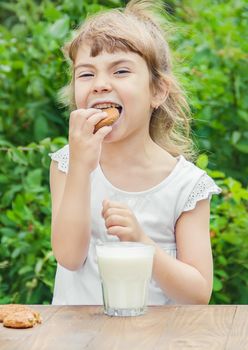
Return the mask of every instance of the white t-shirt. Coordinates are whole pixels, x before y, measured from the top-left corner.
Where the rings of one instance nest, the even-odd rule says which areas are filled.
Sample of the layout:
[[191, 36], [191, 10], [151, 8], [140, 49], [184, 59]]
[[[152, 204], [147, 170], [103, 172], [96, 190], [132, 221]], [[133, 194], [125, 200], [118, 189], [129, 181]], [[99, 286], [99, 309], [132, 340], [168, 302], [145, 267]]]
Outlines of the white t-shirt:
[[[111, 241], [118, 238], [107, 235], [104, 221], [101, 215], [102, 207], [102, 200], [107, 199], [123, 202], [127, 204], [134, 213], [138, 221], [145, 233], [170, 255], [176, 258], [175, 224], [182, 212], [191, 210], [195, 208], [197, 201], [209, 198], [211, 199], [212, 194], [217, 194], [221, 192], [220, 188], [214, 182], [206, 173], [187, 160], [182, 156], [180, 156], [176, 165], [170, 174], [161, 182], [157, 185], [147, 190], [140, 192], [126, 192], [115, 187], [107, 180], [99, 164], [91, 176], [91, 204], [92, 226], [91, 239], [87, 258], [83, 266], [78, 271], [69, 271], [58, 264], [55, 280], [55, 286], [52, 304], [57, 305], [102, 305], [102, 293], [96, 258], [95, 245], [97, 240], [106, 241]], [[167, 297], [154, 280], [152, 280], [149, 287], [149, 292], [148, 305], [160, 305], [173, 303], [173, 300], [168, 299]], [[69, 157], [69, 144], [54, 153], [50, 154], [51, 158], [58, 162], [58, 169], [65, 173], [68, 171]]]

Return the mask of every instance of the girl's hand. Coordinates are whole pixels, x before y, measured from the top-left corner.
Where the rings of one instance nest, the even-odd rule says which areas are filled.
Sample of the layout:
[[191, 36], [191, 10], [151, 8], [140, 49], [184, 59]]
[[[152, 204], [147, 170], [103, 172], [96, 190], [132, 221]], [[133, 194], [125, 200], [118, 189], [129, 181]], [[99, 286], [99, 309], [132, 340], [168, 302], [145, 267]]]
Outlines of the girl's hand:
[[70, 114], [69, 131], [70, 162], [71, 165], [80, 164], [84, 166], [88, 170], [91, 172], [96, 168], [99, 162], [100, 155], [102, 142], [105, 136], [112, 130], [112, 126], [107, 126], [100, 128], [94, 135], [94, 129], [96, 124], [107, 116], [107, 112], [103, 112], [98, 109], [89, 108], [91, 109], [79, 109], [74, 111]]
[[102, 215], [105, 221], [105, 225], [107, 229], [108, 234], [118, 237], [121, 241], [130, 241], [141, 242], [146, 236], [139, 224], [134, 214], [127, 205], [119, 202], [104, 200], [103, 205]]

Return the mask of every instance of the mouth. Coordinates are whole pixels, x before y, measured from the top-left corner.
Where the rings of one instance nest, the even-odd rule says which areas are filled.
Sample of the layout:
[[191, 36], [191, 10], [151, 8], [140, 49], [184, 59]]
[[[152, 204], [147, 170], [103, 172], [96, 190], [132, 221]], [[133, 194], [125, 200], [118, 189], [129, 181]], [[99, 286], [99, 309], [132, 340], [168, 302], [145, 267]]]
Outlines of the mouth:
[[110, 108], [114, 108], [118, 109], [120, 115], [121, 113], [123, 108], [120, 104], [114, 103], [109, 103], [105, 102], [107, 103], [97, 103], [92, 106], [92, 108], [100, 109], [102, 110]]

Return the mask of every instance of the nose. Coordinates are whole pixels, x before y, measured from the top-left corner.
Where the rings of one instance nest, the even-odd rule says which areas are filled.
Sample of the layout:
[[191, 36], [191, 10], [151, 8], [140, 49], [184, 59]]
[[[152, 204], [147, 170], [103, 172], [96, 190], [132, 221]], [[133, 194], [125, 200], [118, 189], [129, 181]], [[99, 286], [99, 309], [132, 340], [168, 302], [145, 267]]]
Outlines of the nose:
[[106, 76], [101, 75], [100, 77], [100, 75], [94, 79], [93, 93], [98, 94], [96, 93], [108, 92], [112, 90], [112, 87], [110, 82]]

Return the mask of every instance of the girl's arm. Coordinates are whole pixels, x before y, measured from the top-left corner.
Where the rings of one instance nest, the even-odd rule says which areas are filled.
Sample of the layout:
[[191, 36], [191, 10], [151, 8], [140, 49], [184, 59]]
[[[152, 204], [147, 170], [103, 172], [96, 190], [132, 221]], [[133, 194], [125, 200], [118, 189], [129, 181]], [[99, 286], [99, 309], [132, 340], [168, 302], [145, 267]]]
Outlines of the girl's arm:
[[101, 145], [105, 136], [113, 129], [108, 126], [104, 126], [94, 133], [95, 125], [101, 120], [106, 117], [106, 113], [95, 109], [79, 109], [72, 112], [70, 116], [69, 133], [69, 168], [66, 176], [58, 170], [56, 164], [51, 163], [50, 179], [52, 199], [52, 226], [51, 241], [54, 254], [59, 264], [70, 270], [76, 270], [81, 267], [87, 257], [90, 239], [91, 224], [90, 199], [90, 178], [91, 174], [97, 166], [99, 162], [101, 151]]
[[213, 268], [209, 228], [210, 208], [208, 200], [200, 200], [197, 204], [194, 210], [183, 213], [177, 221], [175, 230], [177, 247], [177, 259], [169, 255], [156, 243], [144, 233], [132, 212], [127, 206], [116, 202], [104, 201], [103, 206], [103, 215], [107, 229], [109, 234], [118, 236], [120, 240], [127, 241], [137, 241], [155, 246], [155, 251], [153, 269], [153, 277], [168, 297], [174, 300], [178, 303], [187, 304], [208, 304], [212, 290]]
[[84, 170], [82, 166], [72, 167], [69, 170], [67, 175], [58, 170], [56, 162], [52, 161], [50, 169], [50, 183], [52, 203], [52, 229], [51, 238], [52, 248], [57, 261], [63, 266], [70, 270], [75, 270], [82, 265], [87, 255], [90, 238], [90, 173]]
[[210, 209], [208, 200], [203, 200], [198, 202], [194, 210], [183, 213], [178, 220], [176, 226], [177, 259], [170, 256], [148, 237], [144, 236], [142, 242], [152, 244], [156, 247], [154, 259], [153, 272], [153, 277], [164, 291], [166, 295], [174, 300], [178, 303], [187, 304], [207, 304], [211, 297], [213, 277], [213, 267], [209, 228], [209, 223]]

